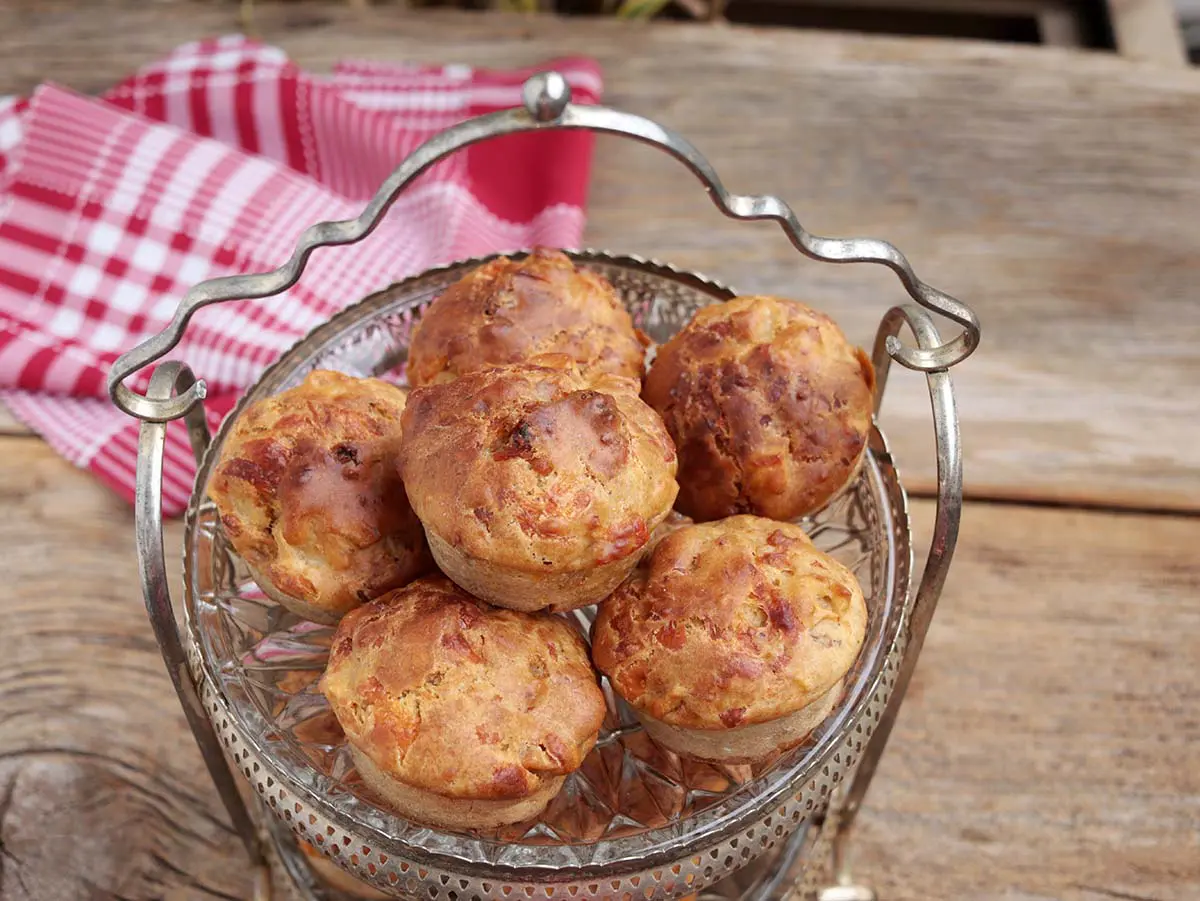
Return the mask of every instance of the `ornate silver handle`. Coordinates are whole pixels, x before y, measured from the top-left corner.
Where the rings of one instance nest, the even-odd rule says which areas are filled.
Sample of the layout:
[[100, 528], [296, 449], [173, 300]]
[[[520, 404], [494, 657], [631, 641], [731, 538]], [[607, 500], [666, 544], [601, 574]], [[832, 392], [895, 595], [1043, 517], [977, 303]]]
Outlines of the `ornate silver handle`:
[[447, 155], [484, 140], [514, 133], [555, 129], [582, 129], [624, 136], [662, 149], [681, 161], [699, 178], [717, 207], [728, 217], [746, 221], [768, 219], [777, 221], [798, 250], [811, 258], [832, 263], [868, 262], [884, 265], [896, 273], [908, 293], [918, 304], [957, 323], [963, 330], [952, 340], [907, 348], [893, 333], [885, 342], [886, 355], [908, 368], [928, 372], [947, 369], [969, 356], [979, 343], [979, 321], [969, 306], [919, 280], [905, 256], [889, 242], [863, 238], [840, 239], [817, 236], [805, 230], [788, 204], [773, 195], [735, 195], [726, 189], [712, 166], [688, 140], [648, 119], [605, 107], [572, 105], [569, 86], [561, 74], [550, 72], [532, 76], [523, 87], [523, 106], [469, 119], [436, 135], [419, 147], [389, 176], [356, 219], [311, 225], [302, 235], [290, 259], [272, 272], [215, 278], [189, 289], [167, 328], [115, 360], [107, 385], [114, 404], [142, 421], [163, 422], [185, 416], [205, 395], [205, 383], [198, 380], [173, 397], [140, 396], [123, 383], [127, 378], [171, 351], [179, 342], [194, 312], [207, 305], [234, 299], [263, 298], [281, 293], [298, 282], [311, 252], [318, 247], [354, 243], [370, 235], [402, 190], [417, 176]]
[[[858, 767], [836, 812], [832, 848], [835, 883], [820, 894], [820, 901], [874, 901], [874, 893], [867, 887], [853, 883], [847, 851], [858, 813], [888, 741], [920, 655], [955, 550], [962, 509], [962, 466], [961, 439], [953, 384], [948, 370], [943, 368], [926, 371], [936, 436], [938, 488], [934, 534], [908, 622], [907, 644], [891, 696], [863, 753]], [[878, 414], [887, 382], [894, 343], [901, 326], [908, 325], [921, 349], [941, 347], [941, 338], [931, 316], [924, 310], [911, 304], [892, 308], [881, 321], [872, 354], [877, 376], [874, 404]]]
[[[257, 831], [222, 752], [219, 738], [204, 711], [188, 665], [170, 597], [163, 547], [161, 496], [166, 425], [163, 421], [143, 421], [140, 429], [136, 478], [135, 521], [139, 570], [147, 611], [161, 652], [191, 730], [235, 830], [243, 841], [255, 872], [252, 898], [256, 901], [270, 901], [270, 880], [269, 871]], [[193, 373], [184, 363], [168, 362], [158, 367], [152, 375], [145, 400], [151, 403], [168, 400], [180, 392], [189, 393], [196, 385]], [[193, 451], [198, 462], [211, 438], [202, 405], [192, 405], [185, 413]]]

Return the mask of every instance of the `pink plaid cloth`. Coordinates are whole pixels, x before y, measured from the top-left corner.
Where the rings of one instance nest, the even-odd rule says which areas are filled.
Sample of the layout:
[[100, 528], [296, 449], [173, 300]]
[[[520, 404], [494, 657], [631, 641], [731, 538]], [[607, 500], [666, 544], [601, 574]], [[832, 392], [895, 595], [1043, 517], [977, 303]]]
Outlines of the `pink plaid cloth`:
[[[531, 72], [342, 63], [328, 78], [302, 72], [278, 50], [237, 36], [185, 45], [95, 101], [50, 84], [40, 87], [30, 99], [0, 100], [0, 390], [11, 410], [74, 464], [89, 468], [126, 498], [132, 498], [138, 423], [110, 405], [104, 384], [114, 358], [166, 326], [186, 289], [215, 275], [268, 271], [288, 259], [302, 230], [316, 221], [353, 218], [396, 165], [423, 140], [465, 117], [520, 104], [520, 85]], [[577, 246], [581, 234], [592, 141], [583, 131], [511, 136], [477, 145], [439, 164], [403, 192], [379, 229], [361, 244], [315, 251], [297, 287], [273, 299], [231, 302], [199, 311], [172, 359], [185, 360], [209, 385], [207, 409], [214, 428], [260, 371], [306, 332], [340, 309], [399, 278], [457, 258], [536, 244]], [[195, 470], [181, 422], [169, 428], [164, 477], [164, 511], [177, 516], [186, 504]], [[598, 67], [588, 59], [564, 59], [551, 64], [570, 81], [577, 102], [597, 102], [602, 88]], [[148, 370], [130, 385], [145, 392]]]

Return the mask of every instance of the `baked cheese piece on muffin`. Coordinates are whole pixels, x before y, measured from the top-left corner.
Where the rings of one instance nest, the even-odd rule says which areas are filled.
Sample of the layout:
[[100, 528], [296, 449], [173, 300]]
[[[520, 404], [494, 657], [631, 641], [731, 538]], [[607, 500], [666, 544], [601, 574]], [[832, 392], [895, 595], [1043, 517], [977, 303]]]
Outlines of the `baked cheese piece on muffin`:
[[331, 625], [349, 610], [405, 583], [433, 568], [421, 525], [411, 508], [394, 461], [399, 445], [401, 416], [405, 406], [405, 392], [383, 380], [358, 378], [331, 371], [312, 371], [300, 385], [247, 407], [231, 428], [207, 491], [219, 513], [224, 533], [266, 595], [306, 619]]
[[448, 288], [427, 308], [411, 336], [407, 373], [408, 383], [415, 387], [441, 382], [483, 367], [520, 362], [544, 353], [564, 353], [576, 361], [582, 373], [589, 378], [607, 373], [641, 380], [647, 339], [638, 330], [609, 282], [598, 274], [579, 268], [562, 252], [538, 247], [522, 260], [499, 257], [476, 268]]
[[677, 507], [700, 522], [745, 512], [787, 521], [821, 508], [855, 477], [864, 456], [872, 420], [874, 371], [864, 351], [850, 344], [832, 319], [796, 301], [755, 295], [702, 307], [687, 326], [659, 349], [646, 379], [643, 397], [662, 417], [678, 449], [681, 491]]
[[488, 828], [522, 821], [540, 813], [595, 745], [607, 708], [582, 635], [561, 616], [517, 612], [488, 606], [439, 575], [420, 579], [346, 615], [336, 631], [321, 688], [344, 730], [361, 779], [395, 811], [414, 821], [447, 828]]
[[841, 696], [843, 679], [857, 658], [865, 638], [868, 611], [858, 581], [846, 567], [815, 547], [799, 526], [741, 514], [706, 524], [684, 526], [663, 538], [645, 564], [602, 603], [592, 630], [592, 658], [614, 689], [634, 709], [649, 735], [664, 747], [700, 760], [751, 763], [798, 744], [831, 713]]
[[656, 527], [668, 516], [677, 493], [675, 449], [659, 417], [638, 396], [638, 382], [620, 377], [584, 378], [570, 359], [554, 354], [529, 363], [475, 370], [453, 381], [412, 390], [404, 415], [400, 465], [412, 507], [423, 523], [434, 558], [443, 572], [473, 595], [494, 604], [520, 610], [568, 610], [596, 602], [612, 591], [639, 561]]

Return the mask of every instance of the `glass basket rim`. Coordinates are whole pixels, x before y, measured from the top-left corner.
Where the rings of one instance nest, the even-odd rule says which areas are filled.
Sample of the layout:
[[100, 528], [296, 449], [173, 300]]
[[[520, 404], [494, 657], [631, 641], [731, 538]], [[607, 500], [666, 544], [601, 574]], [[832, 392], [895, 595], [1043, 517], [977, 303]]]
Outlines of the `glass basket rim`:
[[[868, 478], [886, 524], [880, 531], [889, 536], [901, 536], [904, 541], [887, 540], [884, 597], [888, 604], [872, 659], [856, 679], [857, 695], [844, 697], [822, 727], [825, 731], [797, 762], [766, 771], [731, 791], [720, 802], [677, 821], [632, 835], [598, 839], [580, 844], [643, 845], [656, 836], [655, 850], [647, 855], [632, 854], [580, 866], [498, 863], [486, 865], [459, 857], [441, 847], [431, 847], [394, 837], [358, 820], [294, 776], [286, 762], [275, 758], [271, 749], [254, 733], [224, 689], [220, 665], [198, 623], [195, 561], [199, 511], [206, 501], [205, 490], [218, 452], [232, 424], [252, 400], [273, 392], [329, 339], [365, 326], [386, 312], [396, 312], [416, 306], [419, 295], [401, 296], [426, 281], [485, 263], [501, 255], [519, 257], [532, 252], [527, 248], [456, 260], [401, 279], [344, 308], [292, 344], [248, 387], [222, 422], [199, 463], [186, 514], [183, 553], [184, 621], [196, 678], [206, 680], [238, 732], [279, 782], [349, 834], [365, 834], [378, 848], [436, 866], [490, 875], [553, 870], [559, 879], [601, 877], [622, 869], [646, 867], [693, 855], [746, 826], [754, 816], [761, 820], [797, 787], [810, 780], [842, 749], [880, 687], [889, 659], [902, 644], [904, 626], [911, 606], [911, 545], [906, 497], [882, 432], [874, 424], [861, 478]], [[592, 249], [564, 250], [575, 262], [615, 266], [680, 283], [722, 302], [738, 295], [733, 289], [715, 279], [647, 257]], [[452, 839], [507, 846], [511, 843], [429, 830]], [[680, 822], [703, 821], [707, 827], [676, 836]]]

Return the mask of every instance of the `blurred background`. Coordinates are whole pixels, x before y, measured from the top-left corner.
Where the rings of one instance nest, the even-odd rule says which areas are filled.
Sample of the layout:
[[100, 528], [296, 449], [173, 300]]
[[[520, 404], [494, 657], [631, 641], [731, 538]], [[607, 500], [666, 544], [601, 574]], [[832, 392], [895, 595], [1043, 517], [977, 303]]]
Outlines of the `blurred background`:
[[[548, 12], [572, 16], [609, 15], [629, 19], [691, 20], [916, 36], [963, 38], [1023, 44], [1037, 44], [1105, 50], [1154, 61], [1200, 61], [1200, 0], [346, 0], [355, 6], [452, 7], [462, 9], [496, 9], [513, 12]], [[241, 0], [242, 15], [248, 27], [253, 27], [254, 0]], [[156, 0], [161, 4], [204, 0]], [[237, 0], [206, 0], [229, 3]]]

